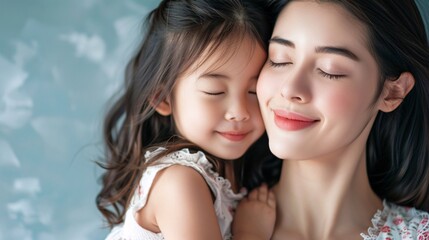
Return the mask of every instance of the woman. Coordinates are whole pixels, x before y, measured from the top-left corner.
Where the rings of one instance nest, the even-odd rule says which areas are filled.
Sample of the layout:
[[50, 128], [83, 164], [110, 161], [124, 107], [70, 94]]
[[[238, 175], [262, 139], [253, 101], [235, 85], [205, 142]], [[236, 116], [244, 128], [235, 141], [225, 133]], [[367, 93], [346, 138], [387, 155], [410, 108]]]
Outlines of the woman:
[[[277, 1], [274, 7], [277, 19], [270, 42], [268, 59], [260, 74], [257, 87], [257, 93], [272, 153], [283, 160], [281, 178], [274, 188], [277, 204], [277, 218], [272, 239], [429, 239], [429, 190], [429, 56], [428, 43], [422, 19], [414, 2], [409, 0], [384, 1], [380, 0], [367, 0], [357, 1], [339, 0], [335, 1]], [[244, 201], [236, 215], [236, 221], [246, 214]]]

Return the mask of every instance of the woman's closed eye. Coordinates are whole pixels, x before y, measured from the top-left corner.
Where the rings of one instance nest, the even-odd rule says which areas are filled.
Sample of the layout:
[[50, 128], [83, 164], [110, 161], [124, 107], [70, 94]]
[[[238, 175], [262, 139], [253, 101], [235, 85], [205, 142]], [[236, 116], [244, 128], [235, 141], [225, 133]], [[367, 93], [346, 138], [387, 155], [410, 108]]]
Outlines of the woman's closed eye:
[[330, 79], [337, 80], [346, 76], [347, 75], [341, 74], [331, 74], [324, 71], [320, 69], [317, 69], [319, 74], [323, 77]]
[[284, 67], [288, 65], [292, 64], [292, 62], [276, 62], [270, 59], [268, 59], [268, 62], [270, 66], [276, 68], [280, 67]]

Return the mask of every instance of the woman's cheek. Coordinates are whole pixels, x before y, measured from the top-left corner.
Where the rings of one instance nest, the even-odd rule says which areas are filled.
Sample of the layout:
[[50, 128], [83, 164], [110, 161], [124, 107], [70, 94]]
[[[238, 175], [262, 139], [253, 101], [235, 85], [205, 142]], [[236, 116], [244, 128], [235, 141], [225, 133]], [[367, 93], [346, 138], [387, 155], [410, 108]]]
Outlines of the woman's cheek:
[[354, 117], [349, 115], [355, 115], [358, 109], [361, 105], [363, 107], [365, 103], [363, 102], [353, 94], [349, 91], [339, 91], [335, 93], [326, 94], [324, 98], [327, 100], [315, 105], [323, 105], [322, 109], [325, 109], [325, 113], [330, 116], [335, 118]]
[[270, 99], [270, 96], [274, 96], [276, 92], [275, 91], [275, 86], [274, 82], [275, 82], [274, 78], [268, 74], [261, 72], [261, 74], [259, 77], [257, 85], [257, 94], [260, 106], [262, 107], [266, 105], [266, 102], [269, 97]]

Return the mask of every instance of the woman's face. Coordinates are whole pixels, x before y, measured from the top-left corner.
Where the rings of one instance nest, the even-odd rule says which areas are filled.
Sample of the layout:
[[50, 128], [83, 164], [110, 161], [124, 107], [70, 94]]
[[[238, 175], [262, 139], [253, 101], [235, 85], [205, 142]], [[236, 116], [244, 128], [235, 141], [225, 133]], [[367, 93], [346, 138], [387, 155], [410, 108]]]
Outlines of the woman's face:
[[271, 151], [281, 159], [304, 159], [329, 158], [332, 154], [339, 153], [353, 149], [362, 149], [366, 142], [367, 136], [378, 111], [377, 89], [379, 76], [378, 67], [368, 48], [367, 33], [365, 27], [341, 6], [331, 3], [318, 3], [310, 1], [293, 1], [283, 9], [277, 20], [269, 47], [269, 57], [260, 74], [257, 86], [257, 92], [263, 118], [269, 138]]

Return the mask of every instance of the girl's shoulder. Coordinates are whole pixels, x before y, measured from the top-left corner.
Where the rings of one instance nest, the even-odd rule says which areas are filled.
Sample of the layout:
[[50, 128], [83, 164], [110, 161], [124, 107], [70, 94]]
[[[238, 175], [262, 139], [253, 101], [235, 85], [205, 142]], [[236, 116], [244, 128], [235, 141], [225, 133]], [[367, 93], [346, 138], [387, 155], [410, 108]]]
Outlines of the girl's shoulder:
[[[208, 186], [211, 192], [207, 194], [210, 198], [210, 205], [213, 205], [223, 238], [224, 239], [230, 239], [230, 225], [232, 221], [232, 209], [234, 209], [237, 203], [244, 195], [244, 193], [234, 193], [228, 180], [222, 177], [212, 169], [212, 165], [208, 160], [203, 152], [191, 152], [186, 148], [163, 156], [154, 163], [146, 168], [142, 175], [138, 185], [134, 192], [126, 212], [126, 217], [124, 223], [117, 227], [109, 234], [108, 239], [136, 239], [141, 235], [145, 239], [164, 239], [162, 233], [158, 233], [152, 232], [140, 226], [135, 219], [135, 214], [148, 203], [149, 195], [154, 193], [154, 184], [159, 183], [160, 173], [162, 172], [163, 183], [156, 185], [170, 188], [166, 190], [161, 187], [157, 189], [157, 192], [167, 193], [167, 197], [163, 198], [164, 203], [157, 202], [157, 206], [174, 206], [177, 210], [177, 202], [186, 202], [193, 203], [198, 200], [194, 197], [191, 200], [182, 198], [189, 196], [194, 196], [201, 197], [202, 193], [200, 190]], [[146, 152], [145, 157], [149, 160], [165, 151], [165, 148], [159, 148], [153, 151]], [[183, 194], [184, 190], [189, 193], [191, 189], [192, 194]], [[169, 201], [176, 203], [169, 205]], [[180, 210], [185, 208], [182, 204]], [[213, 194], [214, 203], [211, 198]]]
[[410, 207], [401, 206], [385, 201], [383, 203], [384, 207], [383, 210], [378, 210], [372, 220], [373, 227], [368, 229], [368, 234], [361, 234], [364, 240], [383, 240], [406, 239], [429, 239], [429, 213], [427, 212]]
[[[204, 153], [200, 151], [196, 152], [191, 152], [187, 149], [181, 149], [161, 157], [153, 164], [149, 166], [143, 173], [139, 183], [131, 199], [127, 212], [131, 212], [132, 215], [145, 206], [148, 201], [149, 193], [154, 193], [155, 183], [159, 188], [160, 179], [163, 178], [161, 185], [169, 189], [158, 188], [157, 192], [169, 193], [169, 195], [163, 198], [166, 204], [168, 201], [193, 203], [198, 200], [194, 197], [189, 201], [183, 192], [192, 193], [194, 194], [185, 194], [189, 196], [200, 196], [208, 186], [210, 191], [207, 195], [214, 198], [209, 200], [213, 207], [224, 239], [230, 239], [230, 225], [232, 221], [232, 210], [237, 206], [237, 201], [243, 199], [244, 193], [234, 193], [232, 189], [229, 181], [221, 176], [213, 170], [213, 166], [206, 157]], [[155, 156], [162, 153], [165, 149], [159, 148], [154, 151], [148, 152], [144, 155], [149, 160]], [[163, 176], [159, 176], [161, 171]]]
[[[229, 180], [221, 176], [213, 170], [213, 166], [202, 151], [192, 152], [185, 148], [166, 155], [157, 160], [154, 164], [147, 167], [142, 176], [129, 206], [137, 210], [142, 208], [146, 203], [148, 195], [148, 192], [151, 188], [155, 178], [159, 172], [173, 166], [185, 166], [199, 173], [203, 178], [210, 189], [216, 200], [215, 205], [219, 203], [232, 202], [240, 200], [244, 195], [244, 193], [233, 193]], [[159, 148], [150, 152], [146, 152], [145, 157], [149, 160], [155, 156], [165, 151], [165, 148]], [[178, 168], [177, 167], [169, 169], [183, 175], [186, 171], [182, 168]]]
[[[176, 164], [193, 167], [197, 167], [199, 169], [207, 171], [213, 168], [212, 164], [208, 160], [205, 155], [202, 151], [191, 152], [186, 148], [170, 153], [164, 156], [157, 160], [157, 162], [149, 166], [148, 169], [152, 169], [165, 168], [165, 166], [168, 166]], [[150, 162], [151, 159], [159, 154], [161, 154], [167, 149], [160, 147], [155, 150], [151, 151], [147, 151], [145, 154], [145, 158]]]

